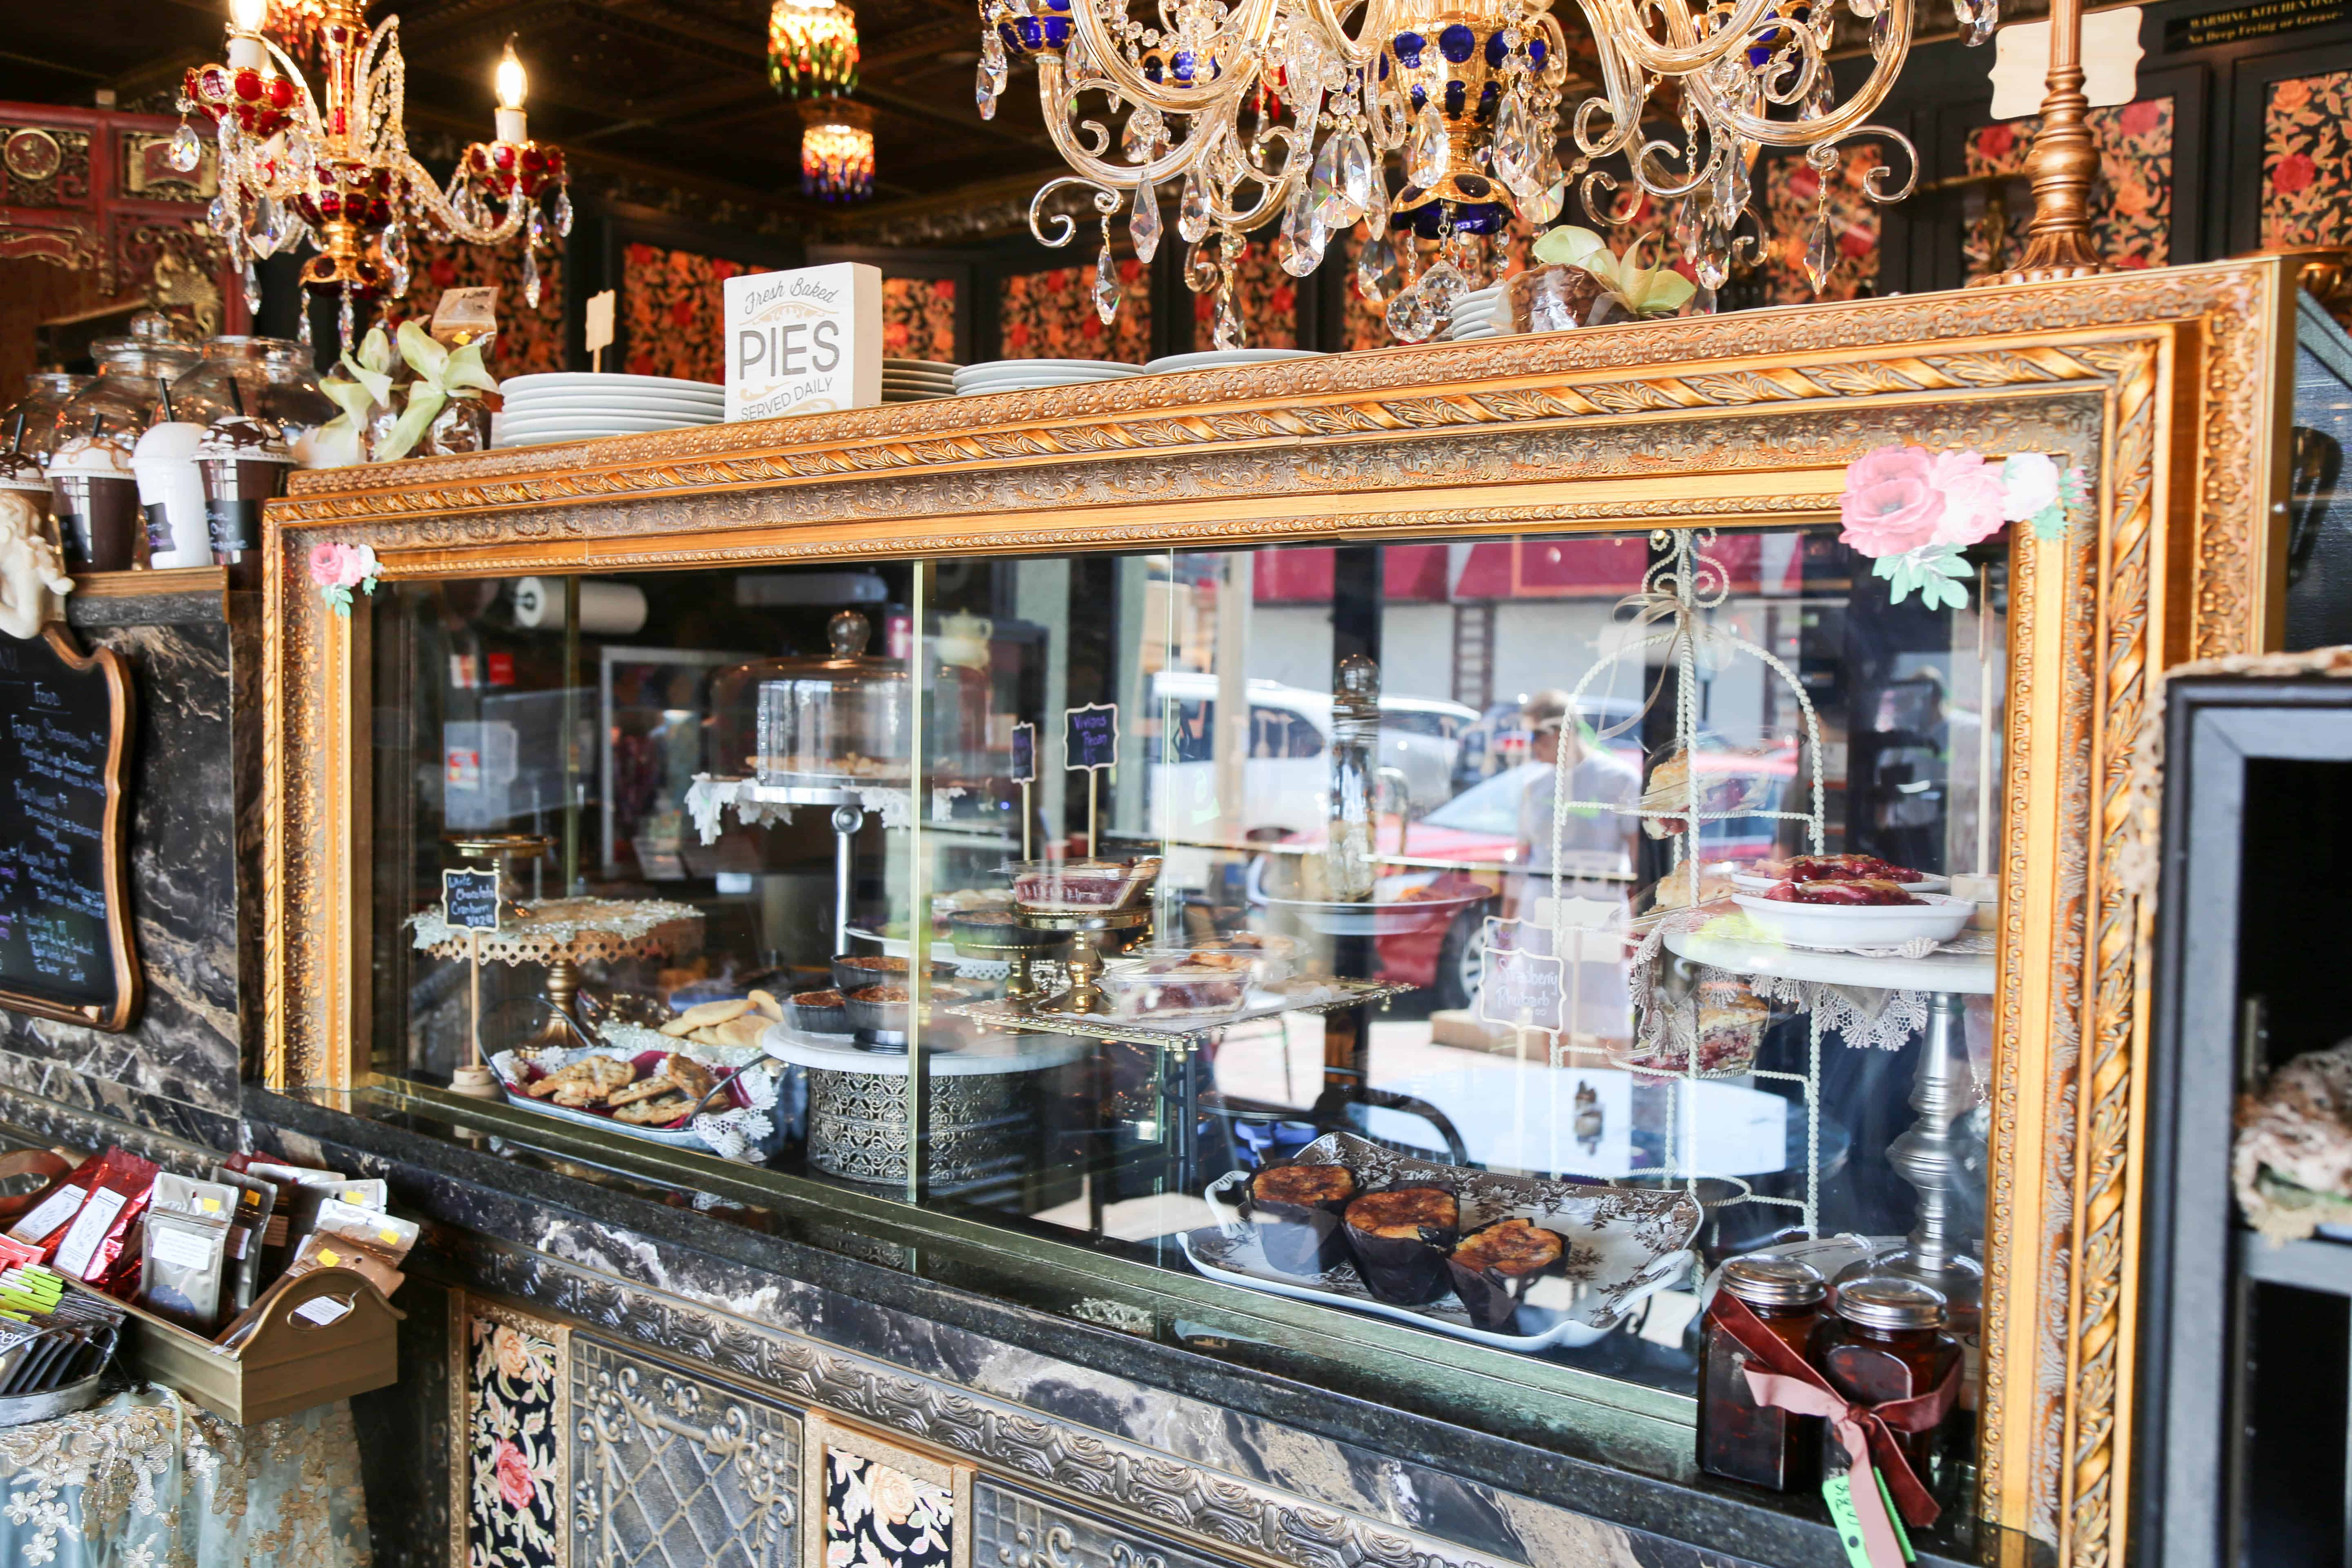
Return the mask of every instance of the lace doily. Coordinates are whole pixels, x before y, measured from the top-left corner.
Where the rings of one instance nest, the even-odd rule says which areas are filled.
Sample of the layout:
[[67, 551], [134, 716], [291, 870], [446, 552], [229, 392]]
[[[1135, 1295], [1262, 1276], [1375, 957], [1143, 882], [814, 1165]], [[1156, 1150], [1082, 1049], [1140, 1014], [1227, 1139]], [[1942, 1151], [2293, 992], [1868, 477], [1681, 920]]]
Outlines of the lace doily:
[[[583, 897], [543, 900], [521, 905], [499, 929], [479, 932], [481, 956], [510, 963], [669, 956], [689, 952], [701, 944], [702, 912], [688, 905], [664, 900], [614, 900]], [[415, 948], [446, 957], [466, 955], [473, 931], [448, 924], [440, 908], [430, 907], [410, 917]]]
[[[721, 834], [723, 811], [731, 804], [740, 823], [749, 827], [792, 823], [794, 810], [791, 805], [757, 798], [753, 781], [697, 773], [686, 795], [685, 809], [705, 847], [715, 844]], [[916, 805], [912, 789], [885, 785], [846, 784], [862, 810], [879, 816], [886, 830], [903, 830], [914, 825]], [[952, 802], [969, 793], [963, 785], [936, 786], [930, 791], [932, 820], [949, 820]]]

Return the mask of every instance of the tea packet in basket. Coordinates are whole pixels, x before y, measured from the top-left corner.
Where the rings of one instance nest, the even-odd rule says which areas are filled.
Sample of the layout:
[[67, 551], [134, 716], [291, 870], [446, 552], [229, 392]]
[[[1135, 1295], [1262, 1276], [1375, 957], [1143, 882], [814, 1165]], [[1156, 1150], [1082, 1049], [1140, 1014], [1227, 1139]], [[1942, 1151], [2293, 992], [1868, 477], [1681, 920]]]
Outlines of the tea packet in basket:
[[145, 1224], [140, 1302], [157, 1315], [209, 1337], [218, 1321], [229, 1227], [226, 1219], [152, 1206]]

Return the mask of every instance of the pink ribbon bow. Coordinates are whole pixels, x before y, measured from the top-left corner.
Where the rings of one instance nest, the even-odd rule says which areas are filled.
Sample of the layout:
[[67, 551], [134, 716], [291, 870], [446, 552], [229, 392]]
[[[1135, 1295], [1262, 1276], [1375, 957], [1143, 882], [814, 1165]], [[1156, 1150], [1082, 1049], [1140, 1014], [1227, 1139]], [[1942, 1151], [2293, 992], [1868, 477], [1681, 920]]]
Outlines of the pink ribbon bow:
[[1874, 1459], [1904, 1520], [1916, 1526], [1933, 1525], [1941, 1511], [1894, 1439], [1894, 1433], [1930, 1431], [1942, 1421], [1957, 1397], [1960, 1369], [1958, 1363], [1936, 1388], [1924, 1395], [1872, 1405], [1852, 1403], [1832, 1387], [1821, 1372], [1796, 1353], [1731, 1293], [1718, 1289], [1708, 1309], [1750, 1358], [1741, 1369], [1756, 1404], [1825, 1419], [1849, 1458], [1852, 1498], [1872, 1568], [1902, 1568], [1905, 1558], [1877, 1485], [1869, 1479]]

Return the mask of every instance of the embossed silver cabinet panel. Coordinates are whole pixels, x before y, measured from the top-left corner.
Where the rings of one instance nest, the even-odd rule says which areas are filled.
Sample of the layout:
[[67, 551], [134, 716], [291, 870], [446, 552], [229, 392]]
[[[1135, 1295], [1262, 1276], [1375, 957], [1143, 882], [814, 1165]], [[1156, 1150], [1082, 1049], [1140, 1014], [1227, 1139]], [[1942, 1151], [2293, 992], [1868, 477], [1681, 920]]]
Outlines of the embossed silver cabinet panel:
[[1235, 1560], [1208, 1556], [994, 1482], [983, 1475], [973, 1484], [973, 1568], [1232, 1568]]
[[572, 1339], [572, 1510], [573, 1568], [793, 1568], [802, 1426], [792, 1410], [728, 1384], [689, 1374], [581, 1333]]

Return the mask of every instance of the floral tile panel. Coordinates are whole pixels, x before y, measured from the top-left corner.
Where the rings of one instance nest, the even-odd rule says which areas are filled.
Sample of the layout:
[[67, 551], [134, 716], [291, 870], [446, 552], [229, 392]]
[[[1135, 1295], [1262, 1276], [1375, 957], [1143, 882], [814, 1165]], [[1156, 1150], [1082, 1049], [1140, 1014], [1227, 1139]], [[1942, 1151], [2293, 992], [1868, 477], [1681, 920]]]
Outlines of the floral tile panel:
[[454, 1381], [460, 1417], [457, 1425], [458, 1507], [465, 1568], [569, 1568], [571, 1559], [566, 1503], [569, 1332], [563, 1326], [457, 1295], [453, 1310], [460, 1314], [464, 1377]]
[[757, 269], [747, 264], [693, 252], [632, 243], [624, 248], [619, 306], [627, 374], [672, 377], [719, 384], [725, 380], [723, 281]]
[[[2168, 96], [2091, 110], [2086, 118], [2099, 153], [2100, 173], [2090, 197], [2094, 237], [2104, 258], [2123, 269], [2168, 265], [2172, 215], [2174, 100]], [[2022, 174], [2039, 124], [2038, 116], [1979, 127], [1968, 134], [1965, 151], [1967, 174]], [[1963, 248], [1969, 275], [1973, 278], [2012, 265], [2024, 248], [2032, 205], [2011, 192], [1998, 235], [1977, 227], [1964, 238]]]
[[2263, 248], [2343, 244], [2352, 232], [2352, 138], [2347, 138], [2347, 123], [2352, 123], [2352, 71], [2337, 71], [2272, 83], [2265, 109], [2261, 232]]
[[1000, 357], [1004, 359], [1075, 358], [1141, 363], [1150, 359], [1151, 336], [1150, 268], [1131, 257], [1114, 261], [1122, 299], [1111, 323], [1103, 323], [1092, 296], [1094, 263], [1006, 276], [1000, 284]]
[[969, 1568], [972, 1561], [971, 1521], [973, 1470], [837, 1424], [817, 1411], [806, 1416], [803, 1489], [806, 1542], [803, 1568]]
[[413, 237], [410, 245], [411, 283], [404, 298], [388, 302], [382, 315], [388, 331], [409, 318], [428, 325], [444, 290], [457, 288], [496, 287], [499, 333], [489, 357], [489, 367], [499, 377], [560, 371], [565, 368], [563, 272], [561, 249], [540, 256], [541, 291], [536, 307], [527, 302], [522, 283], [522, 256], [519, 240], [490, 247], [457, 241]]
[[883, 280], [883, 353], [887, 357], [950, 362], [954, 360], [958, 284], [954, 279], [886, 277]]

